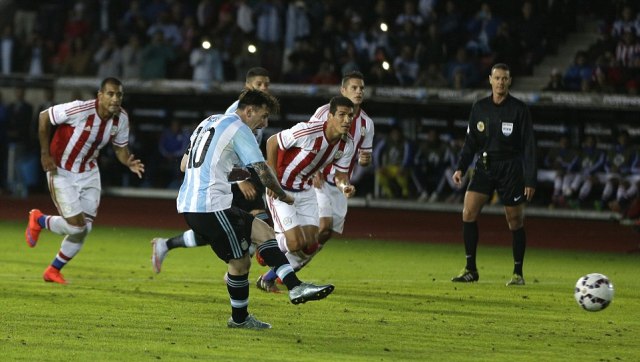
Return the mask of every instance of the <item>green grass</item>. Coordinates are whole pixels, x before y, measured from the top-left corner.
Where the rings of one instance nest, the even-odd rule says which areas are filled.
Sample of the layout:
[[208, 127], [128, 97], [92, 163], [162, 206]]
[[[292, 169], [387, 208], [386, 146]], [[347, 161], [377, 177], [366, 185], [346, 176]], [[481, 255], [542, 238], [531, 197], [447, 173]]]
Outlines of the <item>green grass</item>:
[[[70, 285], [64, 286], [42, 282], [41, 273], [57, 252], [61, 238], [45, 230], [36, 249], [29, 249], [23, 240], [24, 224], [0, 221], [0, 314], [0, 348], [2, 360], [49, 361], [130, 361], [147, 360], [376, 361], [637, 361], [640, 355], [640, 287], [637, 255], [557, 251], [528, 249], [525, 267], [526, 287], [504, 287], [512, 269], [511, 249], [485, 246], [479, 247], [480, 283], [455, 285], [448, 280], [464, 265], [463, 247], [459, 244], [422, 244], [359, 240], [333, 240], [300, 275], [303, 280], [335, 283], [336, 291], [325, 300], [297, 306], [289, 304], [286, 294], [268, 294], [251, 287], [250, 311], [274, 327], [266, 331], [229, 330], [225, 325], [230, 312], [227, 290], [222, 279], [226, 266], [207, 248], [175, 250], [166, 259], [162, 273], [156, 276], [151, 272], [149, 239], [156, 235], [171, 236], [177, 231], [95, 227], [80, 255], [63, 271]], [[573, 288], [580, 275], [596, 271], [610, 276], [616, 289], [616, 297], [610, 308], [594, 314], [579, 309], [573, 298]], [[252, 282], [263, 269], [255, 264], [250, 276]]]

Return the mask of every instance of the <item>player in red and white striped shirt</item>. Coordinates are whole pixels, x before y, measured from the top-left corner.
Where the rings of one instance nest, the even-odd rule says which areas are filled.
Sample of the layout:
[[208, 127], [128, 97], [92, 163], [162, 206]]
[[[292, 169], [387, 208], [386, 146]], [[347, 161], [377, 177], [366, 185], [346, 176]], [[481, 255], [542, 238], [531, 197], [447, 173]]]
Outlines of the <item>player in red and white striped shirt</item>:
[[[312, 185], [313, 175], [328, 165], [335, 167], [335, 182], [346, 197], [351, 197], [356, 189], [350, 184], [348, 175], [349, 163], [354, 152], [354, 145], [349, 133], [353, 116], [353, 102], [345, 97], [339, 96], [331, 99], [328, 120], [324, 122], [302, 122], [269, 138], [267, 142], [267, 162], [276, 172], [280, 183], [284, 190], [294, 198], [294, 204], [290, 205], [275, 199], [267, 189], [267, 201], [274, 223], [278, 244], [284, 253], [301, 251], [307, 254], [313, 253], [317, 247], [318, 222], [319, 218], [317, 200]], [[265, 286], [261, 276], [256, 283], [260, 289], [272, 291], [273, 280], [269, 277], [266, 282], [270, 284]]]
[[[96, 216], [101, 194], [101, 186], [97, 160], [100, 150], [110, 142], [113, 146], [118, 160], [141, 178], [144, 171], [144, 165], [130, 153], [128, 146], [129, 130], [129, 121], [127, 113], [121, 108], [123, 93], [122, 83], [117, 78], [107, 78], [102, 81], [96, 100], [71, 102], [53, 106], [39, 114], [39, 138], [41, 150], [41, 164], [46, 173], [51, 197], [61, 216], [45, 215], [38, 209], [31, 210], [29, 214], [29, 222], [25, 232], [26, 243], [31, 247], [35, 247], [41, 230], [45, 228], [61, 235], [65, 235], [59, 251], [51, 264], [45, 271], [43, 277], [45, 281], [67, 284], [60, 271], [80, 250]], [[52, 125], [56, 129], [51, 139]]]
[[[374, 123], [361, 107], [364, 97], [364, 78], [361, 72], [353, 71], [343, 77], [340, 91], [342, 95], [350, 99], [354, 104], [354, 117], [349, 134], [354, 141], [355, 151], [351, 158], [348, 173], [350, 179], [357, 162], [361, 166], [367, 166], [371, 164], [372, 158], [372, 145], [374, 134]], [[316, 254], [330, 238], [342, 234], [348, 207], [347, 200], [336, 186], [334, 178], [335, 168], [329, 165], [315, 175], [313, 182], [317, 198], [319, 213], [319, 230], [318, 239], [319, 245]], [[288, 253], [287, 257], [294, 268], [300, 268], [308, 263], [315, 254], [299, 253]], [[310, 122], [324, 122], [328, 119], [329, 103], [318, 108], [312, 117]]]

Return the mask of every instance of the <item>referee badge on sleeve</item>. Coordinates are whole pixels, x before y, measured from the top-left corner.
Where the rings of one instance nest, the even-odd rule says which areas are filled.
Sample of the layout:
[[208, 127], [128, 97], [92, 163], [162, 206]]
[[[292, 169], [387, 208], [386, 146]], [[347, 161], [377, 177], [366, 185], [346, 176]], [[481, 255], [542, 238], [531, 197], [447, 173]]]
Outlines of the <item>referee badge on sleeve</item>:
[[477, 130], [480, 132], [484, 132], [485, 128], [485, 126], [484, 122], [480, 121], [477, 124]]

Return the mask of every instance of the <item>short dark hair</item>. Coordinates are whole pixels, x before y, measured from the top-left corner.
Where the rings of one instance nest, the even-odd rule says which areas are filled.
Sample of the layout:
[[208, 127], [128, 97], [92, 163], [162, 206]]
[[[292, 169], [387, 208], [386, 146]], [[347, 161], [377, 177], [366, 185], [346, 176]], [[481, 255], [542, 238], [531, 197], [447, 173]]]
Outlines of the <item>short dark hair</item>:
[[359, 71], [351, 71], [345, 74], [344, 74], [342, 79], [341, 86], [344, 87], [349, 80], [352, 79], [360, 79], [364, 81], [364, 75]]
[[505, 71], [510, 72], [510, 69], [508, 65], [504, 63], [496, 63], [491, 69], [490, 74], [493, 74], [493, 71], [496, 69], [504, 70]]
[[106, 85], [108, 84], [112, 84], [116, 86], [122, 86], [122, 82], [118, 79], [114, 77], [108, 77], [104, 79], [103, 79], [100, 85], [99, 91], [103, 91]]
[[329, 113], [333, 115], [334, 115], [337, 110], [338, 106], [343, 106], [351, 108], [355, 108], [355, 106], [353, 102], [348, 98], [343, 96], [334, 96], [330, 101], [330, 106]]
[[245, 80], [245, 81], [249, 81], [249, 79], [250, 79], [257, 76], [270, 77], [267, 69], [260, 67], [254, 67], [249, 69], [246, 75]]
[[243, 109], [247, 106], [255, 106], [259, 107], [266, 106], [271, 114], [277, 114], [279, 111], [279, 101], [273, 96], [267, 93], [258, 90], [248, 89], [241, 93], [239, 98], [238, 109]]

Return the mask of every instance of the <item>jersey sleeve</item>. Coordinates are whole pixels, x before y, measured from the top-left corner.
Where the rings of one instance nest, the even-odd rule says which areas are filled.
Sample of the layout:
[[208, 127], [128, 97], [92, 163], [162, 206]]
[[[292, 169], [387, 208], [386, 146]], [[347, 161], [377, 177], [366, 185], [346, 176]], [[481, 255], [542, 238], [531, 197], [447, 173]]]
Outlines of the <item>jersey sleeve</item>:
[[74, 101], [72, 102], [64, 103], [52, 106], [47, 111], [52, 125], [58, 125], [67, 123], [72, 125], [75, 120], [73, 116], [68, 115], [68, 110], [72, 108], [81, 106], [85, 102], [81, 101]]
[[367, 119], [365, 128], [366, 127], [363, 141], [360, 147], [361, 150], [365, 152], [372, 152], [372, 147], [374, 136], [374, 127], [373, 122], [371, 119]]
[[310, 122], [323, 122], [327, 120], [329, 112], [329, 103], [318, 108], [314, 113], [310, 120]]
[[240, 160], [245, 166], [258, 162], [264, 162], [265, 160], [261, 152], [254, 135], [247, 126], [241, 126], [237, 131], [233, 137], [233, 148]]
[[296, 144], [297, 139], [294, 135], [295, 130], [297, 130], [300, 123], [291, 128], [283, 130], [277, 134], [278, 145], [281, 150], [286, 150], [292, 147]]
[[120, 116], [116, 132], [112, 140], [112, 144], [119, 147], [123, 147], [128, 145], [129, 141], [129, 119], [127, 114], [123, 111]]

